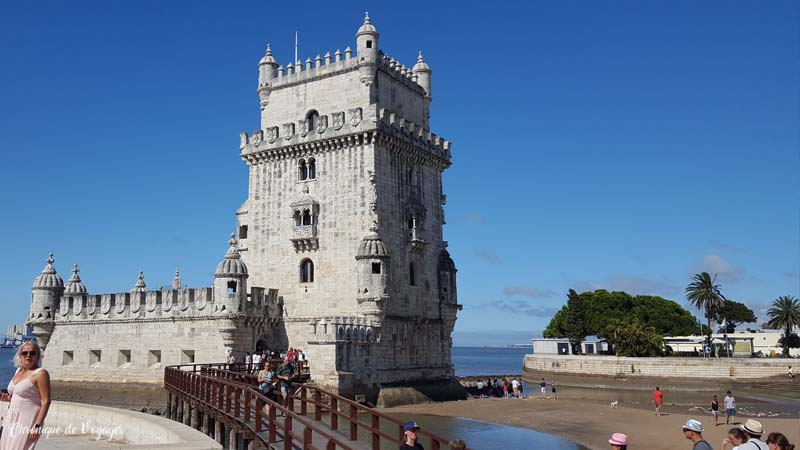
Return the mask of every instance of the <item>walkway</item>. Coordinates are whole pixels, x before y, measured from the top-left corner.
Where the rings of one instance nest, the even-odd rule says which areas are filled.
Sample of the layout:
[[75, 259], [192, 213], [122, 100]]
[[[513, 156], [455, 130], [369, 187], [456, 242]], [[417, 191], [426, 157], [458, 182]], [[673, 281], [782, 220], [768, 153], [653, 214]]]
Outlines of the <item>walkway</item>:
[[[401, 444], [403, 436], [403, 423], [378, 411], [309, 384], [294, 384], [292, 397], [286, 408], [258, 393], [256, 375], [246, 373], [242, 364], [230, 370], [227, 364], [168, 366], [165, 371], [165, 386], [169, 393], [167, 417], [181, 422], [212, 436], [227, 449], [234, 450], [269, 449], [340, 450], [373, 450], [396, 449]], [[420, 430], [418, 434], [421, 443], [429, 450], [445, 450], [449, 448], [448, 439]]]

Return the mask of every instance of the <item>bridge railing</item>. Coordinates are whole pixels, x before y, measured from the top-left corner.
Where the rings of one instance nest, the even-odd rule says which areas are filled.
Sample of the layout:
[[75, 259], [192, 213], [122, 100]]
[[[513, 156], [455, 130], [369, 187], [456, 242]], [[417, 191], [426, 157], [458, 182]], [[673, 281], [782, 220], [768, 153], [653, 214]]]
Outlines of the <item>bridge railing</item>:
[[[273, 406], [270, 410], [269, 423], [273, 424], [276, 410], [305, 423], [312, 416], [314, 422], [321, 422], [324, 415], [328, 415], [331, 429], [341, 432], [352, 441], [359, 439], [359, 429], [370, 438], [371, 450], [380, 450], [382, 443], [386, 441], [399, 445], [404, 441], [404, 422], [359, 403], [310, 384], [293, 384], [287, 409], [279, 403], [268, 399], [258, 392], [257, 375], [250, 374], [236, 366], [232, 369], [227, 363], [167, 367], [168, 373], [199, 374], [202, 379], [223, 381], [227, 385], [237, 386], [242, 390], [260, 397], [262, 404]], [[429, 444], [428, 448], [432, 450], [448, 450], [450, 440], [424, 430], [419, 430], [417, 434], [423, 443]], [[394, 433], [383, 431], [387, 429], [394, 430]], [[270, 428], [270, 437], [274, 433]]]

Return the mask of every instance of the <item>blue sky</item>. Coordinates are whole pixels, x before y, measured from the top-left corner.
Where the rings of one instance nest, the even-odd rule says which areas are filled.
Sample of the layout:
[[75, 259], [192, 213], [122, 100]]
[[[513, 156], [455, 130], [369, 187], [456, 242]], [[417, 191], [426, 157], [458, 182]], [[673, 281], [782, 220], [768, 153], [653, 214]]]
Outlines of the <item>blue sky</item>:
[[487, 10], [488, 2], [369, 2], [336, 3], [238, 2], [235, 7], [217, 2], [97, 2], [42, 4], [5, 2], [0, 8], [0, 185], [1, 311], [6, 324], [23, 320], [29, 308], [30, 286], [51, 250], [65, 280], [74, 261], [80, 264], [82, 277], [92, 293], [130, 290], [142, 269], [149, 286], [169, 285], [176, 266], [189, 286], [207, 286], [235, 222], [235, 211], [246, 196], [247, 168], [238, 157], [238, 133], [258, 128], [257, 65], [268, 41], [282, 64], [291, 61], [295, 31], [299, 31], [301, 59], [356, 45], [354, 36], [366, 9], [381, 34], [380, 49], [410, 66], [421, 49], [433, 71], [432, 131], [453, 141], [453, 166], [445, 174], [447, 224], [444, 231], [459, 270], [459, 301], [465, 305], [456, 328], [455, 344], [483, 345], [526, 341], [543, 330], [552, 314], [564, 303], [566, 291], [602, 288], [663, 296], [680, 301], [691, 274], [704, 270], [718, 274], [725, 296], [748, 303], [763, 320], [765, 306], [778, 295], [800, 295], [799, 122], [799, 8], [797, 2], [598, 2], [588, 3], [518, 2]]

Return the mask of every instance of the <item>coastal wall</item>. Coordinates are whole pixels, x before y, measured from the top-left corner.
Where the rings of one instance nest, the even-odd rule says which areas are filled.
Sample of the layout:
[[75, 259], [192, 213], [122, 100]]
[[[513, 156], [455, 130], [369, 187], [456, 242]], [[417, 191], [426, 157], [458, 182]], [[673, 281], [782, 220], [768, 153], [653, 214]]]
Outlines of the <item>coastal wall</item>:
[[525, 373], [592, 375], [615, 377], [653, 377], [699, 379], [706, 378], [739, 380], [756, 379], [778, 376], [785, 376], [790, 365], [799, 365], [796, 360], [788, 359], [694, 358], [644, 358], [605, 356], [569, 355], [550, 356], [529, 354], [525, 356], [523, 366]]

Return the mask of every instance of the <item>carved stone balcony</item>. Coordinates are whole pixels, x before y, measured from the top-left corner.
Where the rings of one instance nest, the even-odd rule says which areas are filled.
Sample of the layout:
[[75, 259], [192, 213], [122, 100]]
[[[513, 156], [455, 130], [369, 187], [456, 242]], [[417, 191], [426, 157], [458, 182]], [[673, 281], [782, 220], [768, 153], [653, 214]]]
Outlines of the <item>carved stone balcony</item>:
[[318, 249], [317, 225], [301, 225], [299, 226], [294, 226], [291, 241], [294, 246], [296, 252], [314, 251]]

